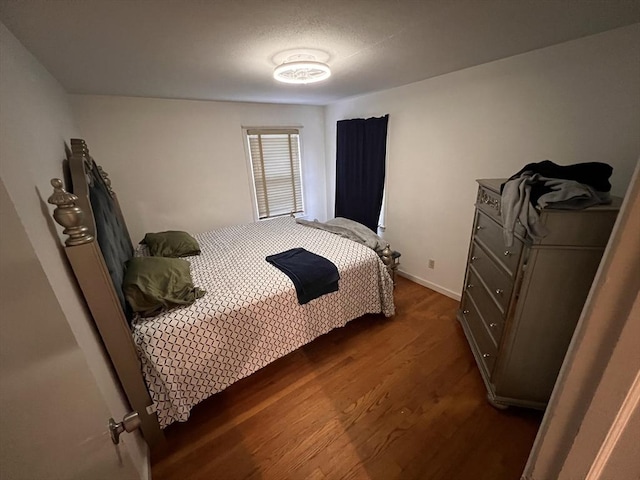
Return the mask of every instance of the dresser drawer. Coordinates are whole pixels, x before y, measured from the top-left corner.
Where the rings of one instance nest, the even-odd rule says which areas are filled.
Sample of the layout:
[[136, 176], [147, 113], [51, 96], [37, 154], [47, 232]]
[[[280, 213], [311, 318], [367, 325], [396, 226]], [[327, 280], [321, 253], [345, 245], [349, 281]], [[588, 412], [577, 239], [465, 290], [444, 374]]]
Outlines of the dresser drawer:
[[514, 236], [512, 247], [505, 246], [502, 226], [481, 211], [477, 212], [475, 227], [475, 238], [481, 241], [487, 249], [495, 255], [500, 263], [513, 275], [516, 271], [523, 248], [523, 242]]
[[498, 346], [502, 333], [504, 325], [504, 316], [497, 306], [495, 302], [475, 273], [473, 268], [470, 268], [467, 277], [467, 283], [465, 286], [465, 294], [471, 297], [479, 312], [482, 320], [493, 341], [494, 346]]
[[479, 276], [485, 283], [491, 295], [496, 301], [500, 307], [501, 311], [505, 312], [509, 304], [510, 298], [513, 288], [513, 280], [502, 268], [497, 265], [493, 259], [479, 244], [474, 241], [471, 254], [470, 262]]
[[496, 193], [480, 185], [478, 192], [477, 200], [476, 204], [477, 208], [496, 220], [501, 223], [501, 197], [499, 193]]
[[472, 337], [476, 352], [476, 357], [483, 365], [487, 379], [490, 377], [497, 355], [497, 349], [493, 343], [489, 334], [486, 329], [478, 312], [478, 309], [471, 299], [470, 295], [465, 295], [463, 301], [462, 310], [463, 318], [467, 325]]

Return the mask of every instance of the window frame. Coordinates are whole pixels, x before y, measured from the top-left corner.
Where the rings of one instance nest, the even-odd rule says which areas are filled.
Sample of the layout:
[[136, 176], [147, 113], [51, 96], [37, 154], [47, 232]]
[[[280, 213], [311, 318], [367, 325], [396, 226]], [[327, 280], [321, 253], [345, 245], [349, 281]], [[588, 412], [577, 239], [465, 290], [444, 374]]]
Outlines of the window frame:
[[281, 133], [288, 130], [296, 130], [298, 137], [298, 157], [300, 177], [300, 197], [302, 204], [301, 211], [293, 214], [297, 217], [304, 217], [306, 213], [306, 208], [303, 167], [303, 143], [302, 126], [264, 126], [260, 127], [250, 126], [242, 126], [242, 139], [245, 152], [245, 157], [252, 208], [254, 221], [263, 221], [290, 215], [289, 213], [260, 218], [260, 214], [259, 210], [253, 166], [251, 158], [251, 149], [249, 136], [251, 131], [259, 131], [264, 134], [274, 134]]

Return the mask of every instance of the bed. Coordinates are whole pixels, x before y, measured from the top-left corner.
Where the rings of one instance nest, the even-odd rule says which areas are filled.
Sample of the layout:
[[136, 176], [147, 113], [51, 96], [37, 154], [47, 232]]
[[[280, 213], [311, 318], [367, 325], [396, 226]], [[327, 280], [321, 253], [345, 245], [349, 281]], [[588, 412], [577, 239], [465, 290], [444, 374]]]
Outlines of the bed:
[[[54, 217], [68, 236], [65, 250], [122, 385], [132, 407], [141, 416], [143, 436], [152, 447], [162, 436], [159, 430], [176, 421], [186, 421], [193, 406], [270, 363], [335, 328], [368, 313], [381, 313], [389, 317], [394, 314], [393, 285], [387, 263], [370, 248], [335, 234], [301, 225], [288, 217], [229, 227], [194, 235], [201, 247], [201, 255], [188, 257], [193, 283], [208, 293], [190, 305], [171, 309], [148, 319], [129, 316], [121, 288], [125, 262], [134, 255], [134, 248], [109, 178], [91, 157], [84, 140], [72, 139], [68, 165], [72, 194], [65, 191], [60, 180], [53, 179], [54, 192], [49, 201], [56, 206]], [[265, 261], [265, 257], [296, 247], [302, 247], [333, 262], [340, 273], [339, 290], [325, 295], [300, 306], [293, 283], [284, 273]]]

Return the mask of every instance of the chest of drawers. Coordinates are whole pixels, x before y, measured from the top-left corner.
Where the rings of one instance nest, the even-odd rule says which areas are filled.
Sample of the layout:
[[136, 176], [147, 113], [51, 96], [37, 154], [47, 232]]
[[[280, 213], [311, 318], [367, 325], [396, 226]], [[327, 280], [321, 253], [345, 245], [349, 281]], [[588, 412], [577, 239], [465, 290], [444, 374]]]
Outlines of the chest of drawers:
[[498, 408], [513, 405], [544, 409], [547, 403], [617, 215], [621, 201], [615, 197], [610, 205], [594, 207], [582, 210], [564, 210], [542, 209], [540, 219], [550, 233], [540, 241], [530, 240], [522, 226], [517, 225], [512, 247], [505, 247], [500, 211], [501, 205], [499, 189], [504, 179], [480, 180], [462, 298], [458, 316], [487, 388], [489, 401]]

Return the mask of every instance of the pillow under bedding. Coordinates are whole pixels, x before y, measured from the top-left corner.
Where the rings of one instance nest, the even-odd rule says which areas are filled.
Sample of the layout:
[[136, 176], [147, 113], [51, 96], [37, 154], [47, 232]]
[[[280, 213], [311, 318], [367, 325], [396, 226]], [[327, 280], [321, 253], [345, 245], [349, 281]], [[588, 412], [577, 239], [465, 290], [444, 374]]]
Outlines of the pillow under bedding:
[[167, 231], [155, 233], [147, 233], [144, 238], [140, 243], [147, 245], [151, 256], [162, 257], [181, 257], [197, 255], [201, 253], [200, 247], [196, 239], [186, 232], [182, 231]]
[[184, 259], [156, 257], [135, 257], [126, 262], [126, 269], [123, 284], [123, 290], [125, 298], [133, 311], [143, 317], [149, 317], [179, 305], [188, 305], [204, 295], [205, 291], [193, 285], [189, 262]]

